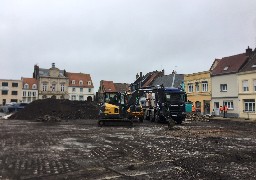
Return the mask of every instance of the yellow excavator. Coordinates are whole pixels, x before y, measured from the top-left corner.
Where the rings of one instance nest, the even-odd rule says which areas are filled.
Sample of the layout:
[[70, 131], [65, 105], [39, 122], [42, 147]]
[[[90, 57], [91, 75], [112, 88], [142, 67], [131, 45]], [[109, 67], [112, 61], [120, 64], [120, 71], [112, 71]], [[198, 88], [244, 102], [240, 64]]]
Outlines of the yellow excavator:
[[133, 126], [133, 120], [135, 119], [139, 119], [141, 123], [143, 120], [144, 115], [143, 110], [138, 103], [139, 102], [133, 101], [139, 98], [134, 98], [132, 94], [127, 93], [115, 92], [105, 92], [103, 95], [103, 104], [100, 108], [100, 118], [98, 121], [98, 125], [101, 126]]

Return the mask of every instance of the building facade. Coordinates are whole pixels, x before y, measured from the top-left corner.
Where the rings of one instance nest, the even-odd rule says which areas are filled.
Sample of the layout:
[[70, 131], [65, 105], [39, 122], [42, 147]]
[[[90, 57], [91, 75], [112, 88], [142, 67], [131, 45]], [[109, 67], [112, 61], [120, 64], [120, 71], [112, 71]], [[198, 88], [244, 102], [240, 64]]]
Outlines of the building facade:
[[239, 115], [241, 118], [250, 119], [256, 119], [255, 107], [256, 95], [256, 48], [253, 53], [252, 51], [248, 62], [243, 68], [242, 68], [238, 74], [238, 81], [239, 89], [238, 87], [239, 93]]
[[26, 78], [22, 77], [21, 79], [22, 83], [22, 102], [29, 103], [33, 101], [38, 99], [38, 81], [34, 78]]
[[68, 72], [67, 75], [69, 79], [69, 86], [68, 88], [69, 100], [88, 101], [94, 101], [94, 88], [92, 80], [90, 74], [78, 73], [74, 73]]
[[241, 110], [239, 104], [238, 91], [239, 87], [238, 82], [238, 74], [237, 74], [243, 67], [247, 62], [250, 55], [250, 50], [246, 49], [246, 52], [244, 53], [222, 58], [219, 62], [215, 68], [214, 67], [211, 74], [212, 80], [212, 106], [216, 115], [220, 115], [220, 107], [223, 106], [221, 107], [227, 106], [228, 109], [226, 117], [239, 117], [239, 114]]
[[51, 98], [60, 99], [69, 99], [68, 91], [69, 81], [68, 77], [66, 77], [66, 71], [64, 70], [59, 70], [59, 69], [55, 67], [55, 63], [52, 63], [52, 67], [48, 69], [39, 68], [39, 66], [35, 65], [34, 68], [33, 78], [37, 79], [38, 83], [38, 98], [41, 99]]
[[185, 90], [187, 93], [188, 101], [192, 102], [192, 103], [196, 110], [196, 112], [200, 112], [202, 114], [209, 114], [212, 112], [211, 101], [211, 88], [212, 90], [211, 84], [212, 86], [211, 80], [210, 71], [203, 71], [205, 72], [201, 72], [190, 74], [186, 74], [184, 77]]
[[17, 103], [22, 101], [22, 81], [20, 80], [16, 80], [0, 79], [0, 87], [1, 91], [0, 98], [0, 104], [2, 105], [6, 105], [4, 104], [9, 103], [16, 102]]

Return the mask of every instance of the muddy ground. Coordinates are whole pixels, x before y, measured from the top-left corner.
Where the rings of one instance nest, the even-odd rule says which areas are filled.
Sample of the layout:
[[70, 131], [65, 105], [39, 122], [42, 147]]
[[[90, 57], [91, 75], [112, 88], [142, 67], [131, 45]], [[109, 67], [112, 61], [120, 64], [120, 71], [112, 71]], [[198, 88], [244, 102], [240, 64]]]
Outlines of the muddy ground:
[[183, 125], [177, 126], [172, 130], [167, 130], [166, 124], [156, 124], [147, 122], [141, 123], [136, 123], [134, 127], [130, 128], [120, 127], [96, 127], [96, 120], [86, 120], [64, 121], [56, 123], [49, 123], [20, 120], [0, 120], [0, 179], [94, 179], [112, 179], [116, 180], [131, 179], [223, 179], [256, 179], [256, 123], [252, 122], [246, 122], [222, 120], [211, 120], [208, 122], [196, 122], [186, 121]]

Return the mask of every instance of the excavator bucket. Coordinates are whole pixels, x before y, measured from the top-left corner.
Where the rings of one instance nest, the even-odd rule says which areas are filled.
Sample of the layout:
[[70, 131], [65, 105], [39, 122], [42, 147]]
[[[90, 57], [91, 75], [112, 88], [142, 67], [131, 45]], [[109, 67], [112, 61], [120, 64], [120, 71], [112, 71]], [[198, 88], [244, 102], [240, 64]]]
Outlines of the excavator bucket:
[[98, 125], [99, 127], [106, 126], [121, 126], [132, 127], [133, 125], [133, 121], [126, 119], [128, 120], [124, 119], [102, 119], [98, 120]]

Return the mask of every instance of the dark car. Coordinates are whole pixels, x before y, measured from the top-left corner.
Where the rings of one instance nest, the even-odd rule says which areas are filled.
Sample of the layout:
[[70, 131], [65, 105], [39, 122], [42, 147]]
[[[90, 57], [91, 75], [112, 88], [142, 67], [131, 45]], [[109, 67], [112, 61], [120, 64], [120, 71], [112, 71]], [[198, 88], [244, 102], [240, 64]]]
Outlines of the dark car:
[[28, 104], [29, 103], [18, 103], [8, 106], [8, 110], [9, 114], [11, 112], [16, 112], [20, 110], [25, 108]]

